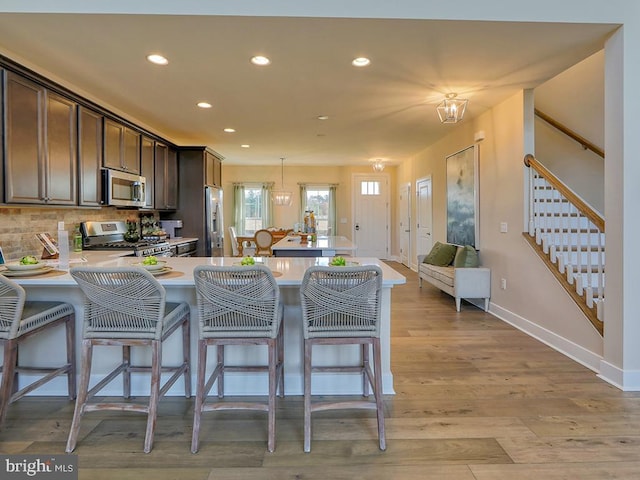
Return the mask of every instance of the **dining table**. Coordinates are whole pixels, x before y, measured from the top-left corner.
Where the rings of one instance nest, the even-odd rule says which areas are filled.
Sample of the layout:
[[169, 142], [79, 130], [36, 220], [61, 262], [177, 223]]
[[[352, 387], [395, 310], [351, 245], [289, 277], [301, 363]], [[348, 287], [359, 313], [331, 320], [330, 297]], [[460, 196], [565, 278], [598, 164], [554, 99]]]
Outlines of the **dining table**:
[[[279, 287], [280, 297], [284, 307], [285, 395], [303, 395], [303, 336], [300, 288], [306, 268], [316, 265], [329, 265], [330, 257], [258, 257], [254, 260], [269, 267]], [[140, 265], [140, 257], [128, 257], [119, 252], [87, 251], [71, 255], [69, 267], [64, 268], [54, 260], [47, 261], [48, 268], [39, 275], [19, 274], [11, 278], [24, 287], [30, 300], [65, 300], [74, 306], [76, 313], [77, 332], [82, 332], [84, 301], [82, 292], [69, 272], [69, 268], [78, 265], [105, 267]], [[193, 270], [197, 265], [240, 265], [239, 257], [167, 257], [161, 259], [162, 268], [152, 272], [166, 291], [166, 298], [168, 302], [186, 301], [191, 307], [191, 333], [192, 371], [195, 379], [197, 360], [198, 312]], [[380, 259], [349, 257], [349, 265], [378, 265], [383, 273], [381, 311], [382, 381], [384, 394], [394, 394], [390, 355], [391, 302], [393, 286], [406, 283], [405, 277]], [[314, 393], [328, 395], [361, 394], [362, 378], [357, 373], [325, 373], [314, 380]], [[33, 358], [34, 364], [47, 365], [65, 342], [64, 329], [42, 338], [35, 337], [21, 347], [26, 358]], [[254, 372], [230, 372], [225, 378], [225, 391], [230, 394], [245, 395], [263, 395], [267, 390], [267, 376]], [[346, 360], [358, 361], [360, 352], [357, 346], [326, 346], [314, 353], [314, 359], [327, 366], [338, 365]], [[258, 364], [266, 359], [267, 349], [234, 346], [224, 349], [229, 361], [244, 365]], [[111, 366], [119, 361], [121, 353], [117, 348], [94, 358], [92, 379], [108, 371]], [[163, 345], [163, 357], [167, 364], [179, 363], [182, 351], [180, 335], [174, 335]], [[67, 395], [66, 381], [61, 376], [32, 393], [38, 395]], [[132, 395], [148, 395], [149, 377], [141, 372], [132, 379]], [[168, 390], [167, 395], [182, 395], [184, 391], [181, 379]], [[105, 395], [121, 395], [120, 386], [115, 381], [104, 390]], [[208, 371], [213, 370], [216, 356], [209, 355]], [[132, 354], [138, 360], [147, 353], [133, 349]], [[77, 334], [77, 347], [80, 352], [81, 334]]]

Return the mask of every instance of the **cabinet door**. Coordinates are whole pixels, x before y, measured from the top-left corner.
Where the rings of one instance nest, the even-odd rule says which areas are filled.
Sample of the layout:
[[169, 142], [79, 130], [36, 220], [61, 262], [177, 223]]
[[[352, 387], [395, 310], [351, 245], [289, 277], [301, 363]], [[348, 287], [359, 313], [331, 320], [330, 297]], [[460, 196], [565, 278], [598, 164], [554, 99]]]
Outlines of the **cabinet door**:
[[44, 129], [45, 149], [44, 162], [46, 202], [61, 205], [77, 205], [77, 169], [76, 146], [77, 139], [76, 128], [76, 103], [68, 99], [47, 91], [45, 95], [46, 112]]
[[79, 177], [79, 204], [85, 206], [97, 206], [102, 205], [102, 188], [101, 173], [103, 150], [103, 116], [93, 111], [83, 107], [79, 107], [78, 135]]
[[167, 209], [173, 210], [177, 209], [178, 201], [178, 169], [177, 150], [168, 147], [167, 157], [166, 180], [165, 189], [166, 187], [166, 199]]
[[211, 185], [220, 187], [222, 186], [221, 169], [222, 162], [218, 157], [207, 151], [204, 152], [205, 158], [205, 185]]
[[140, 174], [140, 141], [141, 137], [140, 133], [125, 127], [123, 134], [124, 143], [122, 164], [125, 171], [132, 174]]
[[155, 173], [154, 164], [154, 141], [148, 137], [142, 136], [141, 139], [141, 175], [146, 178], [145, 205], [146, 208], [154, 208], [154, 187], [155, 181], [154, 177]]
[[104, 167], [122, 170], [123, 168], [122, 160], [123, 156], [123, 152], [124, 126], [110, 119], [105, 119], [104, 122]]
[[45, 93], [44, 88], [33, 83], [15, 74], [7, 72], [5, 106], [5, 151], [6, 199], [7, 203], [45, 203], [45, 196], [41, 133], [42, 115], [42, 99]]

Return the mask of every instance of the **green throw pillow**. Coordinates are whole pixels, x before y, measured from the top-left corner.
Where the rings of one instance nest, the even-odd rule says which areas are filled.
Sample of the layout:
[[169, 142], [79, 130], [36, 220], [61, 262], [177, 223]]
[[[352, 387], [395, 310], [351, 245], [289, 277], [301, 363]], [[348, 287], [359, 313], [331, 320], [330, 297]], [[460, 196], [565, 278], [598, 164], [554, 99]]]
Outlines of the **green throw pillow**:
[[436, 242], [433, 247], [429, 254], [425, 257], [424, 262], [430, 264], [438, 266], [446, 266], [450, 264], [454, 258], [456, 252], [457, 246], [445, 243]]
[[478, 267], [479, 264], [477, 252], [472, 246], [466, 245], [458, 248], [453, 261], [453, 266], [457, 268], [473, 268]]

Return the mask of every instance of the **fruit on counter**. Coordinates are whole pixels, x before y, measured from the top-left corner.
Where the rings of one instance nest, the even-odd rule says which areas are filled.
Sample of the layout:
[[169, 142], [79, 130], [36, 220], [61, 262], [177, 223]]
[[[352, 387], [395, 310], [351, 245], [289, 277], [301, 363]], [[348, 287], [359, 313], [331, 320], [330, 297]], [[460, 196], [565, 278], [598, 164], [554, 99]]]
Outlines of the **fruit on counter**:
[[26, 255], [28, 256], [24, 256], [21, 258], [19, 263], [23, 265], [31, 265], [39, 263], [39, 261], [36, 257], [31, 255]]
[[144, 258], [142, 262], [143, 265], [157, 265], [158, 261], [156, 257], [154, 256], [148, 256]]
[[331, 266], [346, 266], [346, 260], [341, 256], [337, 256], [333, 258], [330, 263]]
[[241, 261], [241, 265], [246, 266], [255, 264], [255, 260], [253, 257], [245, 256], [247, 257], [243, 257]]

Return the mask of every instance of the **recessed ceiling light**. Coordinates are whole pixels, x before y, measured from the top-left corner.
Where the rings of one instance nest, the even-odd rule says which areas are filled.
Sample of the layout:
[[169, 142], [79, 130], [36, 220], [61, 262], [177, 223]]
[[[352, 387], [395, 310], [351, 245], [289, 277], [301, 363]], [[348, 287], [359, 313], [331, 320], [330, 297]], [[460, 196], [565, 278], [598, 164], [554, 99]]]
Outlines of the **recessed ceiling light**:
[[358, 57], [353, 60], [352, 63], [353, 66], [360, 67], [368, 66], [370, 63], [370, 59], [369, 59], [365, 57]]
[[264, 66], [269, 65], [271, 62], [269, 58], [267, 57], [258, 55], [251, 58], [251, 63], [255, 64], [253, 65]]
[[200, 108], [207, 109], [212, 108], [212, 105], [210, 103], [206, 102], [198, 102], [197, 105]]
[[229, 133], [234, 133], [237, 131], [233, 128], [224, 128], [224, 132]]
[[151, 54], [146, 57], [149, 62], [159, 65], [166, 65], [169, 63], [167, 58], [161, 55], [157, 54]]
[[241, 148], [250, 148], [250, 145], [248, 144], [243, 144], [242, 143]]
[[319, 120], [326, 120], [330, 117], [327, 115], [320, 115], [316, 118]]

